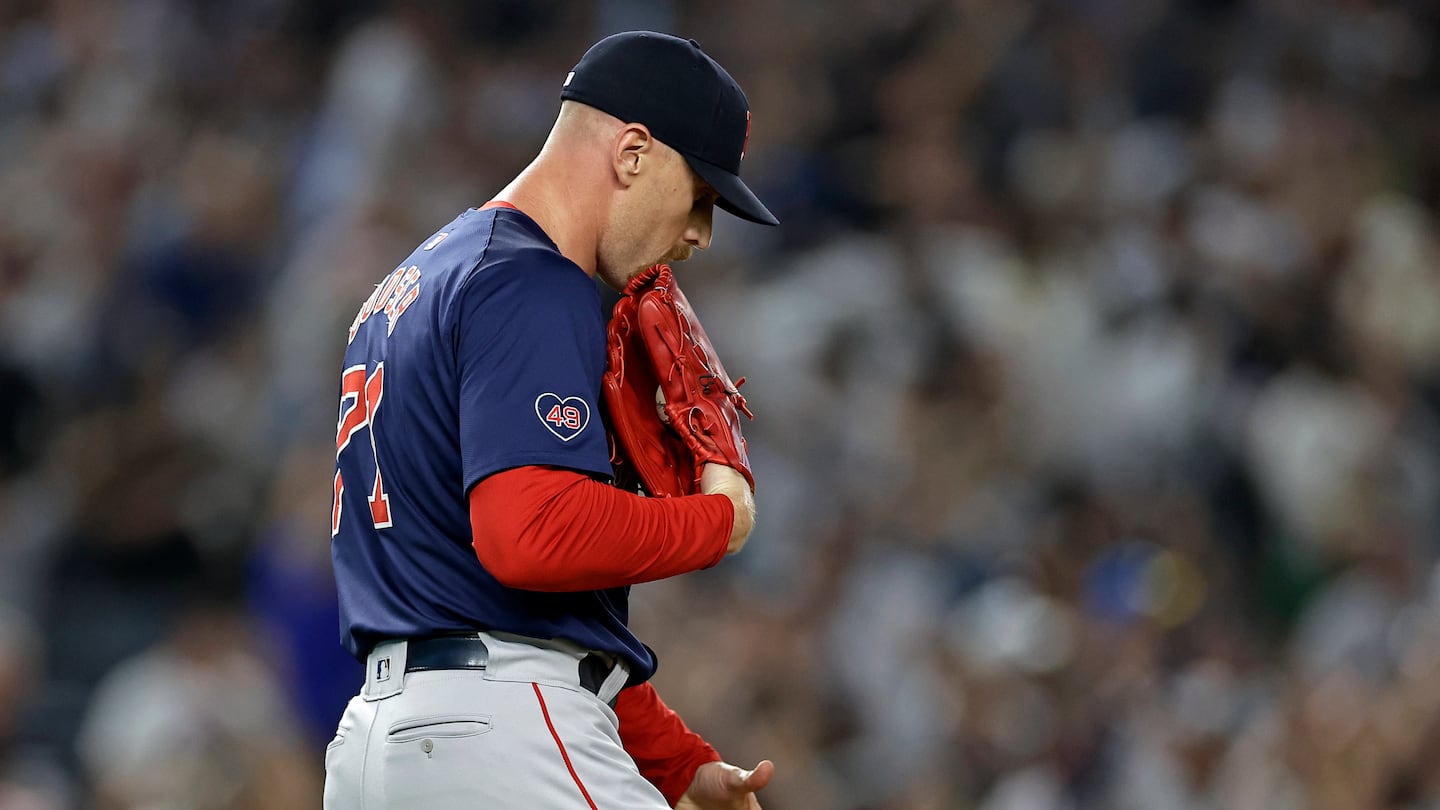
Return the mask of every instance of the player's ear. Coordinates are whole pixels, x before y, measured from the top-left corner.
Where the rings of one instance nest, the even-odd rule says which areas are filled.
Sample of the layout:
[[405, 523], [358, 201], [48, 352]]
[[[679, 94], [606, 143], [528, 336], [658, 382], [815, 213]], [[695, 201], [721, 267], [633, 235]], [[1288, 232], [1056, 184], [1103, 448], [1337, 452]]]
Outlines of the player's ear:
[[650, 158], [654, 140], [646, 126], [636, 123], [625, 124], [616, 137], [614, 152], [614, 169], [621, 184], [628, 187], [637, 179], [646, 160]]

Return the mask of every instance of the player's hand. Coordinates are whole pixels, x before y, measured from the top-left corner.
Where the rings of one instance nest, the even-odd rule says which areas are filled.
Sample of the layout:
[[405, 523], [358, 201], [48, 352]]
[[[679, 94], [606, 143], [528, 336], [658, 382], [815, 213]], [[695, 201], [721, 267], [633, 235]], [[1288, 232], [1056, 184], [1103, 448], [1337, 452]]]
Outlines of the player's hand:
[[725, 762], [713, 762], [700, 766], [697, 770], [691, 784], [676, 806], [675, 810], [763, 810], [755, 794], [769, 783], [774, 773], [774, 764], [768, 760], [762, 760], [753, 770], [745, 770]]
[[700, 482], [700, 493], [705, 494], [722, 494], [730, 498], [735, 510], [735, 517], [726, 553], [734, 554], [743, 548], [753, 530], [755, 522], [755, 503], [753, 493], [743, 475], [734, 469], [724, 465], [711, 463], [703, 466]]

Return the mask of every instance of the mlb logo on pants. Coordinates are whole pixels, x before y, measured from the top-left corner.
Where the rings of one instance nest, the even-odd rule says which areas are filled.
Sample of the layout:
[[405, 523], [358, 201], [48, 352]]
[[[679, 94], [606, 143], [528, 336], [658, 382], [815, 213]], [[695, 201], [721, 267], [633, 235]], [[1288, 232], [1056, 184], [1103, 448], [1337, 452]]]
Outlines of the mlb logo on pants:
[[388, 657], [379, 659], [376, 663], [376, 670], [374, 674], [375, 680], [379, 682], [388, 680], [390, 676], [391, 666], [391, 659]]

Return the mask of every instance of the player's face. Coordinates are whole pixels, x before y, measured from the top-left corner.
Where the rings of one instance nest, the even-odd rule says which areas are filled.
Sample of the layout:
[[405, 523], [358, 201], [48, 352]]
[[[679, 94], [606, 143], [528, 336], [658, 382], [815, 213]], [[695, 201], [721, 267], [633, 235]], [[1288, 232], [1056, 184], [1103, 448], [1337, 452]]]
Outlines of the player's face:
[[685, 261], [690, 257], [695, 249], [707, 250], [712, 238], [713, 211], [718, 195], [711, 186], [694, 172], [682, 158], [676, 161], [683, 170], [681, 179], [677, 182], [675, 193], [671, 195], [672, 205], [667, 207], [669, 214], [659, 229], [663, 233], [673, 233], [676, 226], [681, 230], [672, 247], [660, 260], [667, 263]]
[[628, 279], [645, 268], [659, 262], [672, 263], [687, 260], [695, 249], [707, 249], [711, 240], [714, 204], [718, 197], [715, 191], [689, 167], [682, 156], [667, 147], [662, 147], [655, 156], [654, 171], [646, 184], [635, 189], [634, 204], [619, 210], [600, 246], [599, 271], [602, 279], [617, 289], [623, 288]]

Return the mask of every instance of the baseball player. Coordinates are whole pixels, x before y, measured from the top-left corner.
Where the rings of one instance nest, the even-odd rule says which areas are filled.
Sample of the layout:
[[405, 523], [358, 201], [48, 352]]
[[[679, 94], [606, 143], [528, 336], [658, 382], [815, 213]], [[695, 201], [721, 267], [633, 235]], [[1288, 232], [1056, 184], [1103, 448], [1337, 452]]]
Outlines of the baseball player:
[[[705, 568], [742, 549], [754, 523], [754, 504], [747, 462], [697, 464], [695, 495], [646, 498], [611, 484], [612, 460], [599, 398], [607, 361], [607, 326], [594, 277], [622, 290], [650, 264], [681, 260], [710, 242], [713, 205], [760, 224], [778, 222], [737, 176], [751, 124], [746, 98], [731, 76], [693, 41], [645, 31], [608, 36], [588, 50], [562, 84], [560, 114], [539, 156], [488, 204], [462, 213], [426, 239], [378, 284], [350, 325], [341, 383], [331, 543], [344, 645], [366, 665], [366, 678], [327, 749], [324, 806], [329, 810], [446, 810], [450, 808], [760, 808], [755, 794], [774, 774], [768, 760], [749, 770], [730, 765], [668, 709], [648, 682], [657, 658], [627, 627], [629, 585]], [[708, 459], [735, 456], [723, 446]]]

